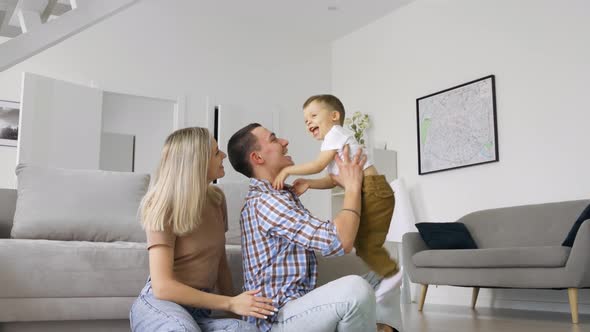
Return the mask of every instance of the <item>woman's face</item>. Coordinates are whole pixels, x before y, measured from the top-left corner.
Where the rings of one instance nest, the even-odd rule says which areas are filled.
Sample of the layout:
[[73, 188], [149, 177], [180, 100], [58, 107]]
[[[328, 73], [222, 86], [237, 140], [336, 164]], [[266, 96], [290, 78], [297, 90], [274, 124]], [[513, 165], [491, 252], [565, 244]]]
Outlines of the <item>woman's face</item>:
[[226, 155], [223, 151], [219, 150], [218, 143], [213, 137], [212, 139], [211, 156], [209, 161], [209, 165], [207, 173], [208, 182], [211, 182], [216, 179], [221, 178], [225, 175], [223, 164], [223, 159], [225, 159]]

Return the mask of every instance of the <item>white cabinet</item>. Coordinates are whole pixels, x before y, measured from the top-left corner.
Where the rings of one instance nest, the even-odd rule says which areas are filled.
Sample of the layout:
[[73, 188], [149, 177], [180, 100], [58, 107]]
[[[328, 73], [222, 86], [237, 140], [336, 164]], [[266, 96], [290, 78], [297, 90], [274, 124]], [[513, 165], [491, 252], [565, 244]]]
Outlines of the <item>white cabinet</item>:
[[24, 72], [19, 125], [19, 140], [17, 150], [17, 163], [24, 163], [46, 167], [58, 167], [74, 169], [101, 169], [152, 173], [158, 164], [161, 149], [167, 136], [174, 130], [184, 126], [184, 103], [182, 98], [171, 100], [118, 93]]

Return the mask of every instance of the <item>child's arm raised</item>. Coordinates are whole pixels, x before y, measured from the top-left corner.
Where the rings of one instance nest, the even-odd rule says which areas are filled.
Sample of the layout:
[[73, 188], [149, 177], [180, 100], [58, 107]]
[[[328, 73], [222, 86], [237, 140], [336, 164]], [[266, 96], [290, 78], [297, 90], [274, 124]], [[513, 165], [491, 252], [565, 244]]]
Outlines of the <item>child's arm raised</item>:
[[337, 152], [336, 150], [331, 150], [327, 151], [321, 151], [316, 160], [307, 163], [285, 167], [276, 177], [273, 183], [273, 187], [276, 189], [282, 189], [284, 182], [289, 175], [305, 175], [316, 174], [322, 171], [334, 158]]

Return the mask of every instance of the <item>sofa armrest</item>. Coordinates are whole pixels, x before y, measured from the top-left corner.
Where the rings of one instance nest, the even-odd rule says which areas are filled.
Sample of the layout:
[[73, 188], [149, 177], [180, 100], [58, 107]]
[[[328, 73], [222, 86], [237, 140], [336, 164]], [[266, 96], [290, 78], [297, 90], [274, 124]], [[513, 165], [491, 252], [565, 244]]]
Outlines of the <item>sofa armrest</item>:
[[403, 247], [404, 258], [411, 258], [415, 254], [421, 251], [429, 250], [429, 248], [422, 238], [418, 232], [411, 232], [403, 235], [402, 241]]
[[581, 225], [577, 234], [566, 265], [567, 272], [574, 274], [576, 282], [579, 283], [577, 287], [590, 287], [590, 219], [586, 219]]
[[403, 234], [402, 241], [402, 248], [403, 262], [404, 268], [410, 277], [413, 282], [416, 268], [412, 258], [414, 254], [425, 250], [429, 250], [429, 248], [423, 240], [419, 233], [415, 232]]

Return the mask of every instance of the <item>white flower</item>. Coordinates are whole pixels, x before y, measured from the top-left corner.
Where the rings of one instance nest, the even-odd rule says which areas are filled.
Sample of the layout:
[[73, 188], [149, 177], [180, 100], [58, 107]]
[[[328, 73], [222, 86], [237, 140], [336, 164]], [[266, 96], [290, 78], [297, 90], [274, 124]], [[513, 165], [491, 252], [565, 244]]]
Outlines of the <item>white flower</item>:
[[362, 145], [365, 143], [364, 138], [364, 131], [370, 127], [370, 122], [368, 114], [364, 114], [358, 111], [353, 114], [352, 118], [346, 118], [344, 123], [348, 128], [354, 132], [354, 136], [357, 141]]

